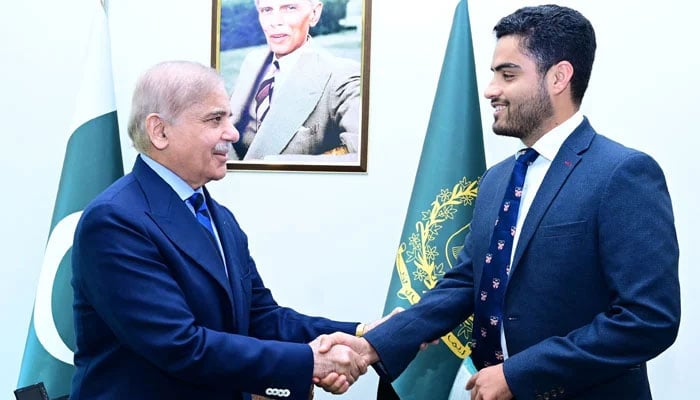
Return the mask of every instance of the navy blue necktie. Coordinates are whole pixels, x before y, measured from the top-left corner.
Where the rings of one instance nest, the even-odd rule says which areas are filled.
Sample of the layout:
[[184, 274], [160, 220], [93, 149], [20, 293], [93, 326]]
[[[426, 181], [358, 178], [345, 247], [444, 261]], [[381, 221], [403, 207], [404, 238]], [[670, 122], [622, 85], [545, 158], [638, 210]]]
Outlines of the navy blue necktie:
[[195, 210], [195, 214], [198, 221], [213, 237], [215, 237], [212, 224], [210, 219], [209, 214], [204, 197], [201, 193], [196, 192], [186, 200], [193, 208]]
[[529, 148], [520, 152], [516, 160], [511, 177], [498, 214], [488, 251], [485, 257], [478, 297], [475, 306], [471, 346], [472, 350], [471, 356], [475, 366], [479, 369], [503, 362], [504, 357], [501, 345], [501, 332], [504, 298], [510, 267], [511, 257], [523, 185], [528, 166], [537, 158], [538, 154], [534, 149]]

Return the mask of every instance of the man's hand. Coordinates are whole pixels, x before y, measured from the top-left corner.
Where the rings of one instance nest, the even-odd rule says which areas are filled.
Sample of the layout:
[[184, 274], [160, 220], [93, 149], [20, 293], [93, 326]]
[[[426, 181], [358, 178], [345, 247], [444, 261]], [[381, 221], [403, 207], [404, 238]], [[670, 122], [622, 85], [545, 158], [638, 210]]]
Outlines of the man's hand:
[[493, 366], [487, 367], [472, 375], [466, 385], [466, 390], [471, 390], [471, 400], [511, 400], [513, 396], [508, 386], [503, 370], [503, 363]]
[[327, 335], [322, 335], [309, 344], [313, 352], [314, 359], [313, 382], [326, 390], [335, 394], [340, 394], [346, 392], [351, 385], [363, 374], [367, 371], [368, 363], [358, 353], [348, 346], [339, 343], [331, 348], [321, 350], [324, 340]]
[[338, 345], [341, 345], [349, 347], [362, 357], [367, 366], [380, 360], [373, 347], [365, 339], [352, 336], [341, 332], [337, 332], [330, 335], [322, 335], [316, 340], [320, 339], [320, 344], [319, 351], [323, 353], [331, 351]]
[[332, 372], [323, 379], [313, 378], [313, 381], [315, 385], [322, 388], [326, 391], [335, 394], [341, 394], [347, 391], [351, 385], [350, 385], [344, 375], [340, 375], [336, 372]]

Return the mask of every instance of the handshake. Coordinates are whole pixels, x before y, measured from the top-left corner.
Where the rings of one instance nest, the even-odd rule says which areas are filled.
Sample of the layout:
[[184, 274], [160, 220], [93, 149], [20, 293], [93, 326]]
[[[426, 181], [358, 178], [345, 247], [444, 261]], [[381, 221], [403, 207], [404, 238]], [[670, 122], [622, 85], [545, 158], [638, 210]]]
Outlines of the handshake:
[[379, 360], [377, 354], [369, 343], [365, 339], [339, 332], [328, 335], [321, 335], [309, 344], [312, 349], [314, 357], [313, 383], [327, 391], [336, 394], [341, 394], [347, 391], [352, 384], [362, 375], [367, 372], [369, 365]]
[[377, 326], [392, 316], [404, 309], [396, 307], [390, 314], [368, 325], [359, 325], [357, 337], [345, 333], [339, 332], [328, 335], [321, 335], [309, 344], [313, 352], [314, 360], [313, 383], [327, 391], [336, 394], [345, 393], [349, 388], [360, 376], [367, 372], [368, 366], [379, 360], [377, 353], [367, 340], [360, 336]]
[[[368, 366], [380, 360], [377, 353], [367, 340], [360, 336], [382, 323], [404, 309], [398, 307], [386, 316], [366, 326], [355, 336], [340, 332], [327, 335], [322, 335], [308, 344], [312, 348], [314, 359], [313, 383], [328, 392], [339, 394], [345, 393], [354, 382], [362, 375], [367, 372]], [[425, 348], [428, 344], [422, 344], [421, 349]]]

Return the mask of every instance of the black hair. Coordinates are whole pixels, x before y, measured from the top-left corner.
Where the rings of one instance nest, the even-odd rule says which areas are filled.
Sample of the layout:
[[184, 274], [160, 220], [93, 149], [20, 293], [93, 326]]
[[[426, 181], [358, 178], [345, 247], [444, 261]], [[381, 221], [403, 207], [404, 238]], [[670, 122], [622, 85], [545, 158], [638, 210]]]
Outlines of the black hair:
[[575, 104], [580, 105], [589, 81], [595, 55], [596, 45], [595, 33], [590, 21], [579, 12], [571, 8], [555, 5], [543, 5], [534, 7], [524, 7], [501, 19], [494, 28], [497, 39], [510, 35], [518, 36], [523, 51], [534, 59], [541, 77], [555, 64], [565, 60], [571, 63], [574, 71], [571, 81], [572, 99]]

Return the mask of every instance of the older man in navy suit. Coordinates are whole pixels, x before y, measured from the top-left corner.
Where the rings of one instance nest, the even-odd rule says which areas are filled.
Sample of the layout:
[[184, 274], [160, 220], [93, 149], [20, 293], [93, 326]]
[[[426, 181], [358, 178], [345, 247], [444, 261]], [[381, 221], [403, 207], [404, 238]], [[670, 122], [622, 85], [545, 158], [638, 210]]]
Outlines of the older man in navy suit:
[[[592, 68], [596, 45], [594, 29], [585, 17], [571, 8], [549, 5], [523, 8], [502, 19], [495, 27], [497, 42], [491, 66], [494, 75], [485, 92], [494, 109], [494, 133], [517, 138], [534, 158], [525, 172], [524, 183], [511, 187], [516, 157], [510, 157], [490, 168], [482, 177], [472, 222], [458, 264], [420, 302], [367, 333], [364, 340], [336, 334], [331, 342], [351, 344], [390, 379], [397, 378], [413, 358], [421, 344], [444, 335], [474, 312], [475, 316], [471, 358], [478, 370], [466, 384], [472, 399], [591, 399], [639, 400], [652, 398], [645, 363], [674, 343], [680, 323], [679, 254], [671, 203], [662, 169], [649, 155], [626, 147], [598, 134], [579, 110]], [[519, 212], [506, 236], [492, 241], [507, 213]], [[497, 276], [497, 252], [506, 251], [503, 275]], [[505, 201], [501, 200], [513, 189], [514, 195]]]
[[166, 62], [153, 67], [139, 80], [134, 94], [129, 133], [139, 154], [132, 172], [111, 185], [86, 208], [77, 228], [72, 255], [75, 321], [77, 349], [71, 399], [178, 399], [237, 400], [250, 399], [251, 392], [275, 399], [308, 399], [312, 381], [340, 394], [368, 367], [350, 347], [320, 354], [318, 335], [339, 331], [354, 334], [360, 325], [307, 316], [278, 305], [264, 285], [248, 249], [247, 238], [231, 212], [211, 198], [204, 184], [225, 177], [229, 149], [239, 136], [231, 124], [229, 101], [222, 78], [212, 69], [192, 62]]
[[234, 124], [241, 133], [241, 140], [233, 146], [236, 151], [231, 158], [249, 161], [261, 160], [322, 162], [341, 163], [359, 161], [361, 89], [360, 64], [356, 61], [335, 56], [313, 45], [308, 30], [320, 20], [323, 4], [318, 0], [255, 0], [261, 25], [266, 37], [268, 48], [249, 52], [242, 64], [231, 99]]

